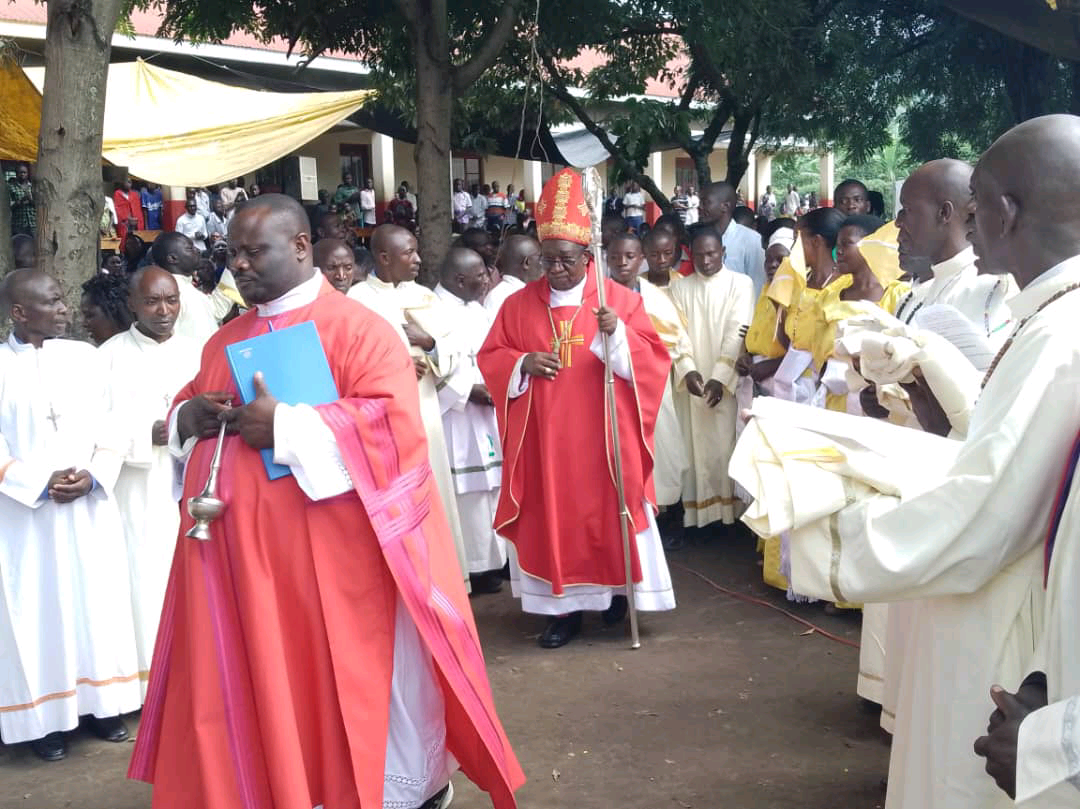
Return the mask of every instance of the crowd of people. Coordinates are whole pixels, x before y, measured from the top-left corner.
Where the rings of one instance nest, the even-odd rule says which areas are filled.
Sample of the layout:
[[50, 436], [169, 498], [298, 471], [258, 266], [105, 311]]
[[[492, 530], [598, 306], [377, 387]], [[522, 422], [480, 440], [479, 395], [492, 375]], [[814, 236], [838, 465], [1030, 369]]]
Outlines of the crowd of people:
[[[690, 533], [719, 536], [740, 518], [759, 536], [764, 580], [795, 600], [864, 613], [856, 692], [881, 707], [881, 725], [894, 735], [886, 807], [893, 809], [1076, 805], [1080, 667], [1067, 617], [1074, 608], [1077, 446], [1079, 353], [1069, 331], [1079, 311], [1080, 118], [1048, 115], [1006, 132], [973, 167], [956, 159], [927, 162], [904, 181], [896, 222], [883, 222], [864, 183], [844, 179], [830, 208], [763, 200], [751, 211], [728, 182], [675, 190], [673, 211], [644, 228], [644, 199], [634, 183], [590, 214], [579, 174], [566, 168], [546, 183], [533, 219], [495, 184], [454, 194], [455, 243], [426, 284], [413, 222], [392, 214], [359, 248], [346, 222], [374, 223], [372, 198], [346, 180], [323, 209], [309, 211], [283, 195], [193, 189], [181, 220], [142, 253], [126, 246], [84, 285], [82, 313], [97, 348], [64, 338], [70, 318], [55, 280], [28, 265], [4, 279], [0, 294], [14, 330], [0, 352], [0, 504], [6, 541], [0, 548], [0, 738], [57, 761], [81, 716], [106, 740], [127, 738], [122, 716], [146, 704], [130, 775], [154, 783], [163, 806], [330, 805], [335, 796], [408, 809], [445, 809], [458, 766], [507, 809], [523, 776], [495, 712], [467, 597], [509, 588], [524, 612], [544, 617], [539, 646], [559, 649], [587, 630], [585, 612], [612, 626], [626, 621], [629, 594], [643, 613], [676, 607], [666, 556]], [[327, 364], [340, 398], [323, 404], [284, 403], [258, 374], [254, 398], [241, 402], [224, 348], [313, 321], [323, 350], [282, 363]], [[204, 541], [185, 537], [194, 520], [178, 505], [204, 490], [221, 430], [221, 515]], [[114, 200], [129, 230], [143, 229], [146, 197], [124, 182]], [[610, 426], [600, 402], [610, 370], [619, 419]], [[269, 460], [288, 469], [285, 477], [267, 478]]]

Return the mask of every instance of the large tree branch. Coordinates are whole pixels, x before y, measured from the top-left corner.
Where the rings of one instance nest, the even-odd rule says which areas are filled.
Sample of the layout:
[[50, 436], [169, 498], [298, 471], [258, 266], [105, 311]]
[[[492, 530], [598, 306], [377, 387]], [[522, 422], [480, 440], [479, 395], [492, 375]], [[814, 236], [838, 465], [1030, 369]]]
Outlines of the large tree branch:
[[679, 105], [679, 110], [688, 110], [693, 100], [695, 94], [700, 85], [700, 77], [693, 75], [687, 85], [683, 92]]
[[734, 110], [734, 105], [730, 99], [726, 98], [715, 108], [712, 119], [704, 131], [700, 142], [701, 146], [709, 151], [713, 149], [715, 143]]
[[541, 49], [541, 58], [549, 77], [548, 89], [570, 109], [587, 130], [596, 137], [608, 152], [625, 175], [632, 176], [639, 184], [666, 213], [672, 210], [669, 200], [648, 175], [644, 173], [626, 155], [611, 138], [605, 129], [592, 119], [579, 99], [572, 94], [558, 69], [555, 60], [549, 51]]
[[452, 83], [455, 95], [460, 95], [470, 86], [493, 64], [511, 36], [517, 22], [518, 0], [505, 0], [498, 14], [497, 21], [489, 30], [468, 60], [452, 69]]

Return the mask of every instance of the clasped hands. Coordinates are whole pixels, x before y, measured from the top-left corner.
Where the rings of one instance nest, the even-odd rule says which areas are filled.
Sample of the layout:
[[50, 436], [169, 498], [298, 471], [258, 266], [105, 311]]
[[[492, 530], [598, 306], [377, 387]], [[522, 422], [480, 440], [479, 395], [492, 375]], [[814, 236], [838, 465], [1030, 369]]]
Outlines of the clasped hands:
[[996, 707], [990, 718], [986, 735], [979, 737], [974, 744], [974, 753], [986, 759], [985, 770], [1009, 797], [1015, 799], [1018, 739], [1020, 726], [1027, 715], [1048, 704], [1045, 676], [1037, 672], [1027, 678], [1014, 695], [997, 685], [991, 687], [990, 696]]
[[230, 404], [235, 394], [221, 391], [204, 393], [192, 398], [181, 407], [178, 416], [178, 432], [182, 442], [193, 436], [201, 439], [216, 438], [222, 422], [227, 423], [227, 433], [238, 434], [250, 447], [260, 450], [274, 447], [274, 411], [279, 401], [268, 391], [262, 372], [257, 372], [254, 377], [255, 399], [246, 405], [234, 407]]
[[683, 380], [688, 392], [691, 396], [703, 397], [707, 406], [713, 408], [721, 402], [724, 394], [723, 384], [717, 380], [713, 379], [705, 381], [699, 371], [691, 371], [684, 376]]
[[[526, 354], [522, 362], [522, 374], [547, 379], [554, 379], [563, 366], [558, 354], [549, 352], [534, 352]], [[606, 307], [591, 310], [597, 319], [597, 327], [599, 331], [609, 336], [614, 334], [618, 324], [618, 317], [615, 311]]]

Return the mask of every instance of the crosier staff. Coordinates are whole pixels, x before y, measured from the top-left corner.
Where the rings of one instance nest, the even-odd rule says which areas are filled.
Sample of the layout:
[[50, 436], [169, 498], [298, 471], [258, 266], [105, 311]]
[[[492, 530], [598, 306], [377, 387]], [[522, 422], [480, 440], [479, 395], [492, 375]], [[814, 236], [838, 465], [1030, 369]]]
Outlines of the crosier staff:
[[[633, 583], [629, 525], [630, 515], [626, 505], [618, 424], [618, 416], [608, 334], [601, 329], [600, 333], [605, 363], [604, 380], [605, 395], [614, 459], [615, 480], [620, 518], [620, 526], [626, 577], [626, 590], [631, 636], [631, 649], [640, 649], [636, 600]], [[602, 310], [606, 305], [605, 297], [606, 265], [602, 247], [603, 192], [598, 172], [591, 166], [583, 174], [583, 189], [591, 221], [591, 235], [590, 244], [597, 275], [598, 306]]]

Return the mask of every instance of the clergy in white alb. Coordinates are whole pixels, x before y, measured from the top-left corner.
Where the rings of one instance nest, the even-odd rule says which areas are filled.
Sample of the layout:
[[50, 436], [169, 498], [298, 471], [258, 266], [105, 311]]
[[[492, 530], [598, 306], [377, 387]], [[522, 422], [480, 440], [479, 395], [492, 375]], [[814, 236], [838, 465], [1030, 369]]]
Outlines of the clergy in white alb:
[[509, 296], [523, 289], [526, 283], [539, 279], [543, 274], [538, 262], [540, 245], [535, 238], [522, 234], [515, 234], [505, 239], [500, 247], [496, 262], [500, 277], [500, 281], [488, 291], [483, 301], [483, 305], [493, 319], [502, 305]]
[[1016, 804], [1027, 809], [1069, 809], [1080, 804], [1080, 644], [1075, 622], [1080, 604], [1080, 476], [1075, 475], [1080, 454], [1080, 436], [1075, 441], [1053, 504], [1051, 522], [1045, 545], [1045, 596], [1044, 617], [1032, 670], [1022, 684], [1000, 683], [1003, 694], [989, 696], [985, 702], [987, 712], [993, 711], [986, 734], [975, 741], [974, 751], [987, 759], [986, 769], [1001, 789], [1015, 796]]
[[87, 343], [61, 339], [69, 321], [59, 285], [47, 274], [21, 269], [4, 279], [5, 304], [15, 328], [0, 350], [0, 550], [0, 739], [9, 744], [34, 740], [34, 751], [51, 761], [64, 756], [61, 732], [74, 729], [85, 714], [110, 722], [110, 735], [119, 735], [123, 727], [118, 716], [138, 709], [142, 702], [141, 680], [148, 674], [138, 664], [122, 526], [114, 497], [114, 485], [121, 462], [107, 409], [105, 382], [97, 350]]
[[640, 273], [644, 259], [642, 243], [635, 233], [619, 233], [609, 241], [606, 253], [609, 272], [613, 280], [641, 294], [646, 313], [669, 354], [672, 365], [657, 416], [655, 431], [655, 462], [653, 477], [658, 506], [671, 506], [681, 500], [683, 478], [690, 466], [685, 440], [675, 408], [672, 389], [688, 373], [695, 369], [692, 350], [684, 318], [672, 301], [668, 289], [656, 286]]
[[137, 271], [130, 279], [129, 306], [137, 321], [128, 330], [108, 340], [99, 349], [105, 369], [109, 411], [122, 442], [123, 464], [115, 486], [115, 498], [123, 520], [140, 670], [149, 670], [167, 581], [180, 523], [178, 469], [168, 449], [165, 421], [176, 393], [196, 375], [200, 359], [200, 344], [172, 332], [180, 307], [178, 288], [172, 275], [154, 265]]
[[1012, 316], [1006, 302], [1018, 291], [1011, 274], [981, 275], [975, 265], [975, 252], [967, 240], [967, 208], [970, 195], [971, 165], [959, 160], [939, 159], [925, 164], [913, 172], [903, 184], [900, 194], [901, 209], [897, 214], [901, 266], [917, 278], [911, 290], [899, 303], [895, 314], [903, 323], [910, 323], [922, 308], [938, 304], [953, 305], [988, 338], [996, 350], [1008, 337]]
[[744, 330], [748, 327], [754, 311], [753, 284], [747, 276], [728, 270], [724, 265], [724, 246], [715, 229], [707, 226], [696, 231], [691, 245], [696, 272], [671, 283], [670, 294], [678, 308], [685, 316], [696, 369], [681, 378], [675, 390], [676, 405], [690, 459], [690, 467], [684, 478], [683, 490], [684, 522], [686, 526], [702, 527], [719, 520], [726, 524], [734, 523], [739, 502], [727, 470], [735, 440], [737, 372], [735, 366], [742, 351]]
[[187, 337], [198, 342], [201, 347], [218, 328], [219, 322], [215, 314], [214, 302], [193, 284], [193, 275], [198, 266], [200, 254], [191, 240], [183, 234], [175, 231], [163, 233], [155, 239], [151, 252], [154, 264], [174, 274], [180, 293], [180, 312], [174, 331], [177, 335]]
[[391, 323], [409, 348], [416, 369], [420, 395], [420, 408], [428, 443], [429, 458], [441, 500], [454, 538], [463, 578], [468, 579], [468, 563], [450, 466], [437, 388], [438, 384], [453, 372], [460, 353], [451, 336], [453, 322], [446, 309], [435, 293], [415, 282], [421, 262], [416, 239], [408, 230], [394, 225], [383, 225], [374, 230], [370, 249], [375, 260], [375, 269], [364, 281], [351, 287], [349, 296], [359, 301]]
[[493, 401], [475, 360], [491, 326], [491, 317], [479, 302], [487, 281], [487, 271], [482, 257], [472, 249], [457, 247], [451, 249], [443, 263], [435, 293], [452, 314], [455, 341], [462, 349], [457, 366], [437, 387], [468, 567], [474, 592], [494, 592], [501, 588], [501, 570], [507, 561], [505, 541], [495, 533], [494, 520], [501, 483], [503, 459]]
[[1025, 122], [1002, 136], [981, 159], [973, 174], [974, 244], [981, 264], [1010, 268], [1023, 291], [1009, 303], [1017, 325], [990, 368], [963, 443], [877, 422], [770, 402], [748, 426], [732, 460], [732, 472], [757, 498], [745, 520], [759, 533], [790, 527], [793, 587], [820, 597], [866, 601], [920, 600], [906, 648], [890, 768], [887, 809], [995, 809], [1013, 804], [983, 773], [971, 743], [986, 725], [986, 692], [992, 683], [1017, 684], [1029, 671], [1042, 619], [1042, 560], [1051, 507], [1047, 494], [1059, 481], [1080, 416], [1080, 348], [1073, 337], [1080, 310], [1080, 203], [1073, 192], [1080, 181], [1080, 117], [1050, 116]]

